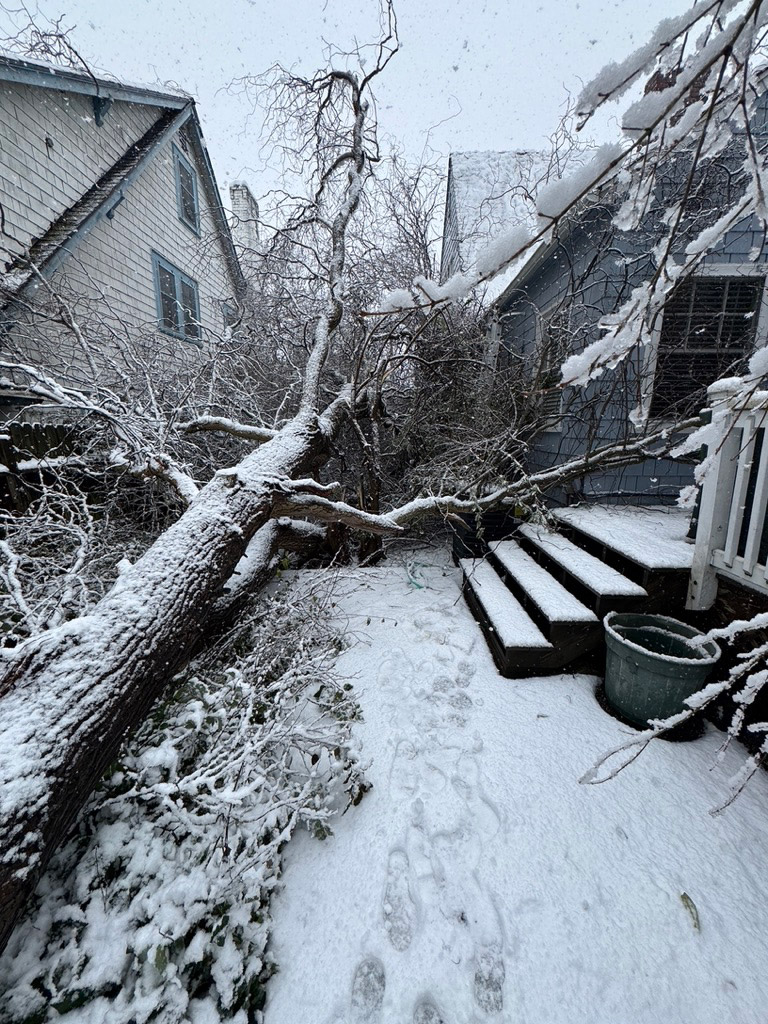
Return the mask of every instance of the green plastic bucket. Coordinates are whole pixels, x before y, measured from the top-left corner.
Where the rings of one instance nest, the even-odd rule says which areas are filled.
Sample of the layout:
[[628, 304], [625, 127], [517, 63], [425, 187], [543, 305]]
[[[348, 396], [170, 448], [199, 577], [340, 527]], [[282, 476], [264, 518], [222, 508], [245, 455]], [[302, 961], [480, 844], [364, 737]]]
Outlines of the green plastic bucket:
[[684, 710], [685, 699], [703, 688], [711, 671], [721, 654], [718, 645], [711, 640], [695, 646], [688, 641], [703, 634], [697, 629], [667, 616], [647, 614], [611, 612], [604, 619], [607, 647], [605, 681], [605, 695], [609, 704], [632, 723], [643, 726], [653, 719], [665, 719]]

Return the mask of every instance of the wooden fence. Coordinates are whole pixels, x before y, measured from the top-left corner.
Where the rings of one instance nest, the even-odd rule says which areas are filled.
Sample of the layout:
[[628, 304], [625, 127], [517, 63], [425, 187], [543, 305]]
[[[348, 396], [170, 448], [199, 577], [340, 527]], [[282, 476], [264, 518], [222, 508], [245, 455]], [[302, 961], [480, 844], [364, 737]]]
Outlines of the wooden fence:
[[41, 476], [55, 472], [58, 463], [74, 454], [80, 428], [73, 424], [55, 424], [11, 423], [3, 428], [0, 434], [0, 505], [9, 511], [24, 512], [40, 492]]

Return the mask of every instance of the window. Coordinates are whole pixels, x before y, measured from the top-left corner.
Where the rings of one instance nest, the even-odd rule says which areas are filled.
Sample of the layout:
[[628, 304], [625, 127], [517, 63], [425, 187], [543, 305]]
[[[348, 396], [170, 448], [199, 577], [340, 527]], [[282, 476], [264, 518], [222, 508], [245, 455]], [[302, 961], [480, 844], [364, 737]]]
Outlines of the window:
[[537, 394], [539, 416], [543, 430], [561, 430], [563, 393], [560, 387], [561, 375], [561, 367], [567, 353], [567, 347], [569, 319], [567, 311], [555, 310], [541, 315], [537, 322], [537, 348], [538, 370], [534, 383]]
[[190, 340], [200, 340], [199, 296], [197, 283], [157, 254], [153, 254], [153, 266], [155, 282], [158, 319], [161, 329], [176, 336]]
[[173, 147], [174, 157], [178, 216], [194, 233], [199, 233], [199, 210], [196, 174], [192, 165], [176, 146]]
[[739, 363], [753, 346], [764, 280], [759, 277], [702, 277], [688, 279], [678, 286], [664, 307], [650, 411], [651, 416], [664, 416], [671, 413], [682, 414], [698, 410], [703, 403], [705, 388], [718, 379], [739, 372]]
[[221, 311], [225, 329], [235, 330], [240, 325], [240, 317], [236, 308], [231, 302], [225, 300], [221, 302]]

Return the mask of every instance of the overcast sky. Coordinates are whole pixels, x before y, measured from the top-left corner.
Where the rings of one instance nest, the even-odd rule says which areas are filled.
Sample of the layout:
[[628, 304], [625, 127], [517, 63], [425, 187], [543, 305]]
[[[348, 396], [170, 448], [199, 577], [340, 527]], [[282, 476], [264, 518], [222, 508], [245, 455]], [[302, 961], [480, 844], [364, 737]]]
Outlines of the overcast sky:
[[[414, 158], [428, 147], [433, 155], [446, 159], [450, 151], [541, 148], [557, 123], [568, 89], [573, 93], [609, 60], [621, 58], [644, 40], [658, 21], [690, 6], [686, 0], [399, 0], [397, 7], [402, 48], [376, 89], [382, 136], [394, 138]], [[94, 69], [148, 84], [172, 83], [195, 95], [220, 187], [244, 177], [257, 195], [276, 185], [275, 174], [265, 163], [259, 143], [261, 121], [244, 94], [228, 88], [240, 76], [261, 72], [277, 61], [307, 74], [322, 64], [325, 43], [331, 41], [343, 50], [378, 37], [378, 2], [372, 0], [37, 0], [27, 3], [38, 19], [63, 17], [74, 43]], [[17, 0], [0, 0], [0, 31], [7, 35], [18, 16], [11, 13]], [[602, 137], [611, 129], [607, 122], [598, 128]]]

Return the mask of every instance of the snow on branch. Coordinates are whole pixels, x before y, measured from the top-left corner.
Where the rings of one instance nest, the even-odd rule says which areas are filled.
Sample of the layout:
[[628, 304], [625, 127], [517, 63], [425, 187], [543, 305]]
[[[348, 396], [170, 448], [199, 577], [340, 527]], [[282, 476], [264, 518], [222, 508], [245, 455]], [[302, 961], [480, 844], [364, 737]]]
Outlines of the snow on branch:
[[391, 515], [376, 515], [339, 501], [331, 501], [318, 495], [297, 493], [289, 490], [285, 492], [276, 491], [273, 495], [272, 503], [274, 513], [280, 516], [304, 516], [326, 522], [340, 523], [353, 528], [377, 535], [396, 535], [403, 532], [403, 526], [396, 522]]
[[675, 17], [664, 19], [658, 24], [648, 41], [619, 63], [613, 62], [606, 65], [583, 89], [577, 101], [577, 109], [581, 119], [579, 127], [583, 127], [599, 107], [609, 101], [619, 99], [645, 73], [649, 71], [660, 57], [670, 52], [678, 40], [685, 36], [693, 27], [707, 18], [724, 18], [737, 6], [740, 0], [711, 0], [711, 2], [694, 4], [688, 11]]
[[155, 454], [147, 457], [144, 463], [131, 469], [132, 475], [140, 477], [154, 477], [162, 480], [169, 484], [172, 489], [185, 505], [191, 504], [199, 493], [199, 488], [191, 476], [183, 471], [174, 460], [167, 455], [161, 454]]
[[275, 438], [276, 431], [269, 428], [243, 423], [224, 417], [204, 415], [190, 421], [179, 424], [179, 429], [185, 433], [208, 432], [221, 432], [259, 444]]

